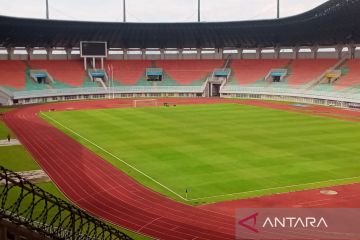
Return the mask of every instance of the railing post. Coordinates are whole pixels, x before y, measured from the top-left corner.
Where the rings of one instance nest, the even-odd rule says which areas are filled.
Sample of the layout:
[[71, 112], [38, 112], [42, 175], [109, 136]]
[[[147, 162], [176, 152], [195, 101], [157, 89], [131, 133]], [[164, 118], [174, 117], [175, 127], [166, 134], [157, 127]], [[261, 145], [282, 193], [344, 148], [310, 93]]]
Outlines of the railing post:
[[75, 213], [73, 212], [71, 212], [71, 230], [72, 240], [76, 240], [76, 230]]

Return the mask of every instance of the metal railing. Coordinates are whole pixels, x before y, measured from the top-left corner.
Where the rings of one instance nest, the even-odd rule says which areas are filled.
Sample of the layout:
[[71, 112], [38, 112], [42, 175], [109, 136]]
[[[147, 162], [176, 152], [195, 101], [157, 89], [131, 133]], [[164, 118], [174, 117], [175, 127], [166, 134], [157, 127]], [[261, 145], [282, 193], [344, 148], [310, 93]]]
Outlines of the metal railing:
[[[66, 96], [90, 94], [106, 94], [110, 93], [102, 87], [84, 87], [82, 88], [74, 88], [52, 89], [41, 90], [23, 91], [16, 91], [11, 93], [12, 97], [15, 99], [17, 99], [43, 97]], [[197, 93], [203, 91], [202, 86], [155, 86], [151, 87], [147, 86], [113, 86], [113, 92], [117, 94], [124, 93], [184, 93]]]
[[283, 88], [279, 87], [274, 88], [270, 87], [245, 87], [237, 85], [227, 85], [222, 88], [221, 93], [224, 94], [239, 94], [244, 93], [253, 94], [276, 95], [289, 96], [302, 97], [322, 99], [329, 100], [344, 101], [356, 103], [360, 103], [360, 92], [357, 90], [353, 92], [330, 91], [330, 92], [326, 91], [308, 90], [301, 88], [289, 88], [284, 86]]
[[24, 226], [28, 229], [36, 232], [53, 239], [66, 240], [112, 240], [133, 239], [122, 232], [91, 216], [82, 210], [55, 196], [43, 190], [15, 173], [0, 166], [0, 217], [20, 226]]

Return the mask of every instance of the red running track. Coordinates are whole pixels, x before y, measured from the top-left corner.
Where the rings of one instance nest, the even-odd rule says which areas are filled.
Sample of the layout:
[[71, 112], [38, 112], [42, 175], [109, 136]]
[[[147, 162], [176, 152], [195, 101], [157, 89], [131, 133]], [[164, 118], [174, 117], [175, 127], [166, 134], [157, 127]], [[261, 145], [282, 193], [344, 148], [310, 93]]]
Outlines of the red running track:
[[[120, 104], [130, 104], [133, 100], [71, 102], [46, 105], [41, 105], [19, 108], [4, 115], [4, 120], [17, 136], [21, 142], [60, 189], [73, 203], [92, 214], [115, 224], [140, 233], [163, 239], [234, 239], [234, 230], [235, 222], [234, 218], [173, 201], [141, 185], [65, 134], [48, 124], [37, 115], [40, 111], [48, 111], [49, 109], [64, 110], [68, 108], [81, 109], [116, 107]], [[193, 101], [189, 99], [183, 103]]]
[[[238, 208], [258, 208], [256, 207], [264, 208], [360, 208], [360, 184], [350, 184], [325, 188], [319, 189], [307, 190], [268, 196], [258, 197], [247, 199], [227, 201], [216, 203], [199, 206], [199, 208], [210, 210], [231, 216], [233, 216]], [[337, 195], [327, 195], [321, 194], [321, 190], [332, 190], [337, 192]]]
[[[119, 226], [147, 235], [162, 239], [235, 239], [235, 218], [226, 214], [217, 212], [210, 209], [195, 207], [176, 202], [143, 186], [80, 144], [38, 117], [40, 111], [76, 109], [95, 109], [117, 107], [128, 107], [133, 100], [100, 100], [102, 101], [71, 102], [23, 107], [4, 114], [4, 121], [13, 131], [21, 142], [60, 189], [73, 203], [92, 214]], [[232, 100], [206, 99], [177, 99], [175, 100], [158, 100], [162, 101], [170, 101], [179, 104], [234, 102], [240, 102]], [[261, 106], [285, 109], [285, 105], [257, 103]], [[243, 238], [252, 238], [251, 232], [250, 234]], [[254, 104], [251, 101], [241, 103]]]

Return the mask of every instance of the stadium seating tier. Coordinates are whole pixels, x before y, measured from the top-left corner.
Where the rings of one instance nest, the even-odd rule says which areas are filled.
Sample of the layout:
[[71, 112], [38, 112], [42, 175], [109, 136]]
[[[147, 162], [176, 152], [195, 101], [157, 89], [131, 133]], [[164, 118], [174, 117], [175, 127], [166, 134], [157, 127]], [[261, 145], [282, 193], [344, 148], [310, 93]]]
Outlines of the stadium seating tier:
[[26, 84], [25, 80], [26, 78], [26, 69], [27, 67], [24, 61], [11, 61], [3, 60], [1, 61], [0, 62], [0, 85], [6, 87], [13, 88], [17, 90], [19, 90], [25, 88]]
[[336, 64], [338, 60], [336, 59], [295, 59], [297, 60], [293, 60], [290, 66], [291, 72], [290, 76], [288, 78], [288, 82], [290, 86], [297, 86], [306, 84], [316, 79], [317, 78], [327, 70], [331, 68]]
[[349, 60], [345, 65], [345, 66], [347, 69], [346, 73], [336, 82], [335, 87], [337, 89], [342, 89], [350, 87], [360, 86], [360, 59], [351, 59], [353, 60]]
[[84, 70], [84, 66], [82, 61], [72, 60], [73, 61], [59, 60], [53, 60], [49, 61], [45, 60], [34, 60], [27, 62], [32, 69], [45, 70], [56, 80], [74, 87], [79, 87], [83, 84], [86, 74]]
[[176, 81], [180, 85], [191, 85], [195, 82], [203, 80], [214, 71], [215, 68], [221, 68], [224, 64], [224, 60], [160, 60], [156, 62], [156, 66], [162, 68], [165, 73], [172, 79]]
[[146, 68], [152, 67], [151, 66], [151, 61], [145, 60], [107, 60], [105, 66], [107, 71], [110, 72], [108, 70], [110, 66], [113, 66], [114, 72], [114, 80], [121, 84], [128, 85], [137, 85], [137, 82], [143, 79], [145, 74]]
[[247, 85], [252, 84], [260, 80], [263, 80], [270, 71], [271, 69], [278, 68], [284, 68], [288, 64], [289, 60], [254, 60], [233, 60], [231, 66], [233, 71], [233, 75], [238, 85]]

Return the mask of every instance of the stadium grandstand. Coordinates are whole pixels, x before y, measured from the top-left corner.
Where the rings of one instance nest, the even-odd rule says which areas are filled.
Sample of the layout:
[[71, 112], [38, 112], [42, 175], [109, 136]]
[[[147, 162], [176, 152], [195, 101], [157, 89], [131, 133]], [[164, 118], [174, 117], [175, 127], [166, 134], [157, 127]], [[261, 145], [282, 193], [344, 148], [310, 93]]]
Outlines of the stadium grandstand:
[[[128, 164], [105, 149], [100, 157], [88, 149], [101, 148], [88, 139], [81, 136], [42, 113], [58, 112], [44, 103], [70, 101], [74, 106], [58, 105], [59, 110], [82, 109], [81, 100], [113, 99], [106, 108], [118, 106], [116, 101], [124, 100], [128, 106], [142, 104], [169, 106], [172, 98], [186, 104], [191, 101], [223, 101], [229, 104], [233, 99], [269, 100], [329, 106], [347, 109], [360, 109], [360, 0], [330, 0], [313, 9], [298, 15], [277, 19], [222, 22], [155, 23], [103, 22], [37, 19], [0, 16], [0, 106], [17, 108], [4, 116], [4, 122], [20, 137], [23, 143], [61, 190], [66, 190], [66, 201], [46, 192], [18, 174], [1, 167], [0, 172], [0, 239], [130, 239], [139, 237], [126, 234], [131, 231], [145, 238], [166, 239], [234, 239], [234, 218], [224, 214], [186, 204], [189, 190], [184, 186], [186, 197], [175, 193], [177, 201], [151, 190], [148, 185], [142, 186], [126, 174], [143, 174], [147, 182], [158, 182], [135, 168], [122, 173], [114, 172], [111, 164], [97, 164], [105, 154], [116, 160], [116, 164]], [[56, 159], [56, 164], [64, 164], [72, 171], [71, 178], [62, 177], [62, 171], [57, 171], [47, 162], [47, 158]], [[82, 186], [78, 192], [68, 184], [69, 178], [81, 182]], [[89, 100], [84, 109], [97, 109], [105, 106]], [[69, 134], [72, 138], [45, 124], [44, 118]], [[100, 194], [110, 189], [122, 193], [106, 198]], [[78, 138], [84, 143], [93, 144], [86, 148], [74, 141]], [[115, 124], [109, 115], [104, 114], [110, 125]], [[110, 183], [120, 183], [121, 187], [113, 187]], [[64, 146], [69, 140], [74, 148]], [[48, 143], [51, 151], [44, 148]], [[24, 134], [28, 129], [31, 136]], [[70, 161], [79, 158], [81, 162]], [[109, 212], [101, 212], [101, 207]]]
[[[28, 19], [0, 16], [0, 36], [2, 51], [1, 55], [0, 96], [2, 105], [11, 105], [70, 100], [109, 98], [110, 95], [116, 98], [141, 97], [207, 97], [220, 96], [226, 98], [253, 98], [285, 100], [322, 104], [335, 104], [345, 107], [352, 103], [359, 103], [359, 89], [357, 77], [358, 62], [356, 58], [360, 58], [358, 9], [359, 5], [358, 0], [342, 1], [331, 0], [308, 12], [292, 17], [278, 19], [236, 22], [198, 23], [105, 23]], [[80, 52], [80, 41], [90, 40], [107, 43], [106, 55], [98, 58], [85, 58]], [[153, 81], [146, 73], [153, 68], [160, 70], [158, 77], [159, 81]], [[28, 54], [16, 54], [17, 50], [24, 50]]]

